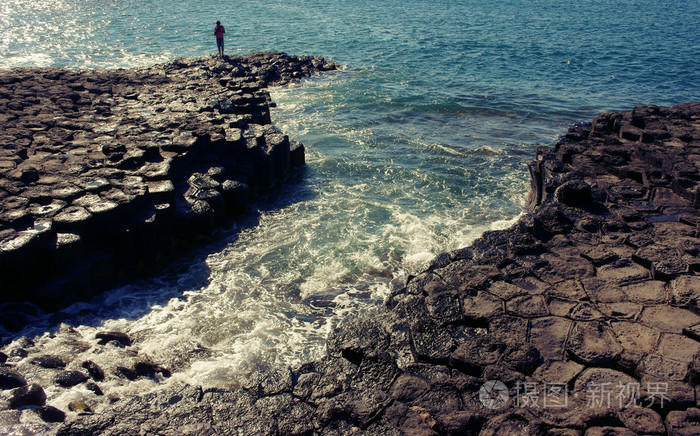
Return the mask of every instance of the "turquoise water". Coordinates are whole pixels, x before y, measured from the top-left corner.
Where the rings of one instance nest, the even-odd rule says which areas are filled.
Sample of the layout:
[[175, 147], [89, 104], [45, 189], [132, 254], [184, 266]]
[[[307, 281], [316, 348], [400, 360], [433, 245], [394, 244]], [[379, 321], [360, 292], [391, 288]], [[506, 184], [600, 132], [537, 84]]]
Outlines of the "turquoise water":
[[[87, 330], [100, 326], [123, 329], [138, 337], [144, 349], [165, 356], [182, 341], [198, 342], [214, 350], [212, 356], [195, 362], [180, 374], [182, 378], [212, 385], [252, 370], [297, 363], [321, 355], [327, 330], [342, 317], [375, 312], [390, 289], [427, 265], [435, 254], [467, 245], [485, 230], [505, 227], [522, 212], [529, 185], [526, 167], [537, 145], [550, 145], [573, 122], [585, 121], [604, 109], [627, 109], [637, 104], [670, 105], [700, 98], [700, 1], [621, 1], [506, 0], [500, 1], [390, 0], [226, 1], [122, 0], [5, 0], [0, 6], [0, 66], [132, 67], [166, 61], [177, 56], [200, 56], [216, 53], [212, 27], [217, 19], [227, 27], [226, 54], [271, 50], [321, 55], [343, 64], [343, 70], [273, 91], [275, 124], [307, 147], [307, 168], [272, 196], [257, 203], [252, 218], [222, 232], [219, 242], [199, 251], [160, 276], [113, 290], [94, 302], [78, 304], [67, 310], [66, 321]], [[48, 318], [39, 320], [27, 333], [40, 333], [54, 325]]]

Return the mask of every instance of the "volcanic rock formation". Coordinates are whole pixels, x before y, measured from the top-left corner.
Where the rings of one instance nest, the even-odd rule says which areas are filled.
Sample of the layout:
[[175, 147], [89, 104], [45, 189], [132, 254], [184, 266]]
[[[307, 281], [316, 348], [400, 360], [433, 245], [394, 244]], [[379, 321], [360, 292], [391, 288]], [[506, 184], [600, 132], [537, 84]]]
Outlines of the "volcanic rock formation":
[[282, 180], [293, 166], [304, 165], [304, 148], [271, 125], [268, 86], [285, 84], [318, 72], [337, 68], [336, 64], [314, 57], [271, 52], [240, 57], [180, 59], [161, 65], [135, 70], [12, 69], [0, 72], [0, 270], [1, 284], [0, 301], [29, 299], [48, 309], [94, 294], [123, 280], [150, 271], [178, 248], [210, 235], [218, 222], [245, 209], [250, 197]]
[[[589, 124], [573, 126], [554, 148], [540, 147], [530, 167], [532, 185], [529, 211], [509, 230], [487, 232], [469, 247], [437, 256], [430, 268], [414, 277], [387, 299], [385, 313], [369, 318], [344, 320], [329, 336], [326, 357], [297, 367], [252, 376], [241, 387], [204, 388], [174, 383], [150, 393], [119, 398], [96, 414], [88, 403], [97, 401], [99, 391], [67, 404], [48, 404], [40, 383], [101, 383], [103, 379], [167, 378], [177, 368], [148, 361], [103, 371], [89, 363], [43, 356], [42, 346], [58, 340], [79, 346], [82, 354], [94, 346], [96, 355], [111, 347], [122, 350], [121, 359], [137, 359], [138, 340], [117, 331], [86, 339], [65, 325], [54, 337], [18, 340], [2, 349], [2, 424], [12, 429], [35, 414], [43, 429], [62, 435], [186, 434], [453, 435], [565, 435], [700, 434], [700, 189], [700, 102], [671, 107], [641, 106], [625, 112], [604, 112]], [[23, 183], [39, 183], [43, 174], [17, 165], [8, 170]], [[207, 190], [216, 176], [206, 170], [179, 186]], [[134, 195], [127, 185], [111, 185], [97, 194], [115, 189]]]

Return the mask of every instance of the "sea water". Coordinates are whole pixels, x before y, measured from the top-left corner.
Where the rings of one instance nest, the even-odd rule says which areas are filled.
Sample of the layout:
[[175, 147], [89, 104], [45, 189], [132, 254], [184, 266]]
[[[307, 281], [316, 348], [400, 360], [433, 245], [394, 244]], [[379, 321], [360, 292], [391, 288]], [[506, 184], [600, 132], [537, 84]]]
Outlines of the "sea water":
[[226, 53], [232, 55], [268, 50], [321, 55], [342, 64], [343, 69], [271, 91], [277, 105], [272, 120], [289, 136], [306, 144], [307, 165], [287, 182], [254, 203], [248, 216], [221, 230], [215, 242], [192, 251], [152, 278], [134, 281], [87, 302], [76, 303], [59, 314], [40, 317], [22, 333], [39, 336], [63, 321], [87, 336], [99, 329], [123, 330], [133, 337], [143, 352], [167, 362], [186, 343], [210, 349], [184, 367], [174, 377], [207, 386], [230, 383], [253, 371], [267, 371], [323, 356], [327, 333], [344, 318], [376, 314], [388, 292], [428, 265], [436, 254], [465, 246], [487, 230], [507, 227], [522, 213], [530, 182], [526, 167], [538, 145], [552, 145], [571, 123], [586, 121], [600, 111], [626, 109], [638, 104], [671, 105], [700, 98], [700, 1], [603, 0], [251, 0], [244, 2], [209, 0], [4, 0], [0, 5], [0, 67], [41, 66], [128, 68], [163, 62], [179, 56], [206, 56], [216, 52], [213, 28], [218, 19], [226, 28]]

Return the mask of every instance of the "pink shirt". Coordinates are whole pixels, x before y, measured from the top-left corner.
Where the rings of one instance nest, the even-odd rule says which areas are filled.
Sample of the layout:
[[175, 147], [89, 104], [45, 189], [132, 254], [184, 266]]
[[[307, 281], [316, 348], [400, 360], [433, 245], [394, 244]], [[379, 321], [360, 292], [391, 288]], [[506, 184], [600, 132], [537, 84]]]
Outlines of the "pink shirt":
[[217, 39], [223, 39], [225, 31], [224, 26], [220, 25], [215, 27], [214, 31]]

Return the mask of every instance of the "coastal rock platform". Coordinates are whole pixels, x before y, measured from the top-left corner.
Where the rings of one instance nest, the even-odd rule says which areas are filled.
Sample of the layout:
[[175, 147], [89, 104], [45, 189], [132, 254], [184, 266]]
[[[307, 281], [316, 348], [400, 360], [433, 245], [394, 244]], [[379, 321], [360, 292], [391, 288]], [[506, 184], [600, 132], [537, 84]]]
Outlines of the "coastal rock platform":
[[[175, 251], [209, 235], [224, 218], [243, 211], [250, 198], [282, 180], [292, 167], [304, 164], [304, 146], [290, 139], [271, 124], [269, 86], [286, 84], [321, 71], [336, 69], [338, 65], [318, 57], [292, 56], [274, 51], [243, 56], [178, 59], [162, 65], [132, 70], [13, 69], [0, 72], [0, 272], [1, 282], [0, 302], [31, 300], [48, 310], [86, 297], [157, 267]], [[22, 324], [8, 316], [5, 323]]]
[[[40, 382], [54, 376], [57, 383], [98, 386], [106, 378], [168, 378], [172, 369], [163, 364], [138, 362], [101, 371], [80, 359], [59, 362], [43, 354], [44, 346], [25, 337], [3, 348], [5, 366], [0, 368], [1, 424], [14, 429], [29, 424], [58, 435], [212, 435], [216, 434], [307, 435], [623, 435], [648, 434], [697, 435], [700, 428], [700, 103], [688, 103], [672, 107], [640, 106], [628, 111], [601, 113], [592, 123], [573, 126], [553, 148], [541, 146], [529, 168], [533, 183], [528, 210], [511, 229], [486, 233], [469, 247], [437, 256], [430, 268], [414, 277], [387, 299], [385, 312], [374, 317], [346, 320], [329, 335], [326, 356], [321, 360], [265, 374], [254, 374], [242, 386], [209, 388], [173, 383], [149, 393], [118, 398], [95, 414], [90, 406], [99, 396], [86, 393], [78, 403], [48, 405]], [[73, 341], [100, 353], [108, 347], [136, 351], [139, 342], [120, 332], [103, 332], [99, 338], [78, 337], [67, 325], [50, 340]]]

